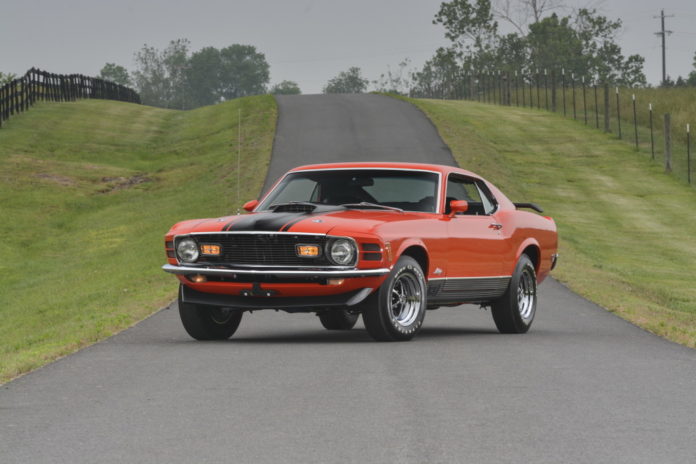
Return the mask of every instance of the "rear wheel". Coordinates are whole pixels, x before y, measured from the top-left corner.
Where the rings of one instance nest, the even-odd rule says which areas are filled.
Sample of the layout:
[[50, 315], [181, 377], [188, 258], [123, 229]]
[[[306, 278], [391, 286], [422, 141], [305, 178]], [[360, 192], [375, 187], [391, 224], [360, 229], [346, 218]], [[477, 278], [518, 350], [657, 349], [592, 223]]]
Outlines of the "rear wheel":
[[537, 305], [537, 283], [535, 269], [533, 264], [527, 255], [522, 255], [517, 265], [507, 290], [504, 295], [492, 304], [492, 313], [494, 321], [500, 333], [524, 333], [528, 331], [534, 319]]
[[344, 309], [328, 309], [317, 314], [323, 327], [329, 330], [349, 330], [354, 327], [358, 319], [358, 314], [352, 313]]
[[180, 317], [183, 325], [187, 333], [193, 338], [197, 340], [222, 340], [227, 339], [233, 335], [239, 326], [243, 312], [236, 309], [189, 303], [184, 303], [180, 298], [178, 304]]
[[410, 340], [421, 328], [425, 314], [427, 303], [427, 298], [425, 278], [417, 261], [407, 256], [401, 256], [390, 275], [378, 290], [371, 295], [366, 308], [363, 312], [363, 321], [368, 332], [376, 341], [403, 341]]

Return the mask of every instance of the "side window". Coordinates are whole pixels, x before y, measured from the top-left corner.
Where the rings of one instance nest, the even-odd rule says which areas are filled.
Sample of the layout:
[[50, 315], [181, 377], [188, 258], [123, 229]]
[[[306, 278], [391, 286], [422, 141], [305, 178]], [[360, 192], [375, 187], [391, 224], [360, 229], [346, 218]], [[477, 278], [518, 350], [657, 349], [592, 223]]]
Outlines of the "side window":
[[465, 215], [480, 215], [485, 214], [484, 205], [480, 191], [474, 180], [463, 177], [450, 175], [448, 179], [446, 198], [445, 213], [449, 215], [450, 209], [450, 202], [453, 200], [466, 200], [469, 204], [469, 208]]
[[481, 182], [477, 182], [476, 185], [480, 195], [483, 204], [484, 214], [489, 215], [496, 211], [497, 207], [497, 202], [492, 194], [485, 184]]
[[450, 175], [448, 179], [446, 198], [445, 213], [449, 215], [450, 209], [450, 201], [455, 200], [464, 200], [469, 203], [469, 207], [465, 215], [489, 215], [495, 212], [497, 208], [497, 203], [494, 196], [483, 182], [455, 175]]

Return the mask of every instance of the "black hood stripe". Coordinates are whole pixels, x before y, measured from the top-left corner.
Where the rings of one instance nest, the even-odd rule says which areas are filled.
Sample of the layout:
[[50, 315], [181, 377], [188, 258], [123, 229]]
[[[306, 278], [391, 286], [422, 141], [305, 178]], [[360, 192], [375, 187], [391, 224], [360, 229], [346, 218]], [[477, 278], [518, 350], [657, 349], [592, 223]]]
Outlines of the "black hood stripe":
[[285, 225], [297, 222], [309, 216], [305, 213], [279, 213], [269, 212], [267, 213], [257, 213], [243, 216], [229, 223], [223, 230], [230, 231], [279, 231], [283, 230]]
[[222, 231], [287, 231], [296, 224], [303, 220], [313, 217], [318, 217], [333, 212], [343, 210], [343, 208], [333, 205], [322, 205], [310, 212], [264, 212], [256, 213], [235, 217], [234, 219], [223, 226]]
[[309, 215], [303, 216], [291, 221], [285, 225], [281, 228], [281, 231], [288, 231], [291, 227], [305, 219], [309, 218], [310, 217], [318, 216], [320, 214], [311, 214]]

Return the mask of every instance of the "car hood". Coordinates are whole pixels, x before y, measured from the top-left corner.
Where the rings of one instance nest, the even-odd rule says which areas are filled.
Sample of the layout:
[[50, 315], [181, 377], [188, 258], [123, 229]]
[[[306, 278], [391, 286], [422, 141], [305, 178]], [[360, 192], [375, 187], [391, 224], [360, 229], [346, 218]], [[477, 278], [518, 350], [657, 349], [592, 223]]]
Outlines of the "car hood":
[[348, 210], [342, 209], [307, 212], [264, 212], [193, 221], [178, 224], [173, 231], [178, 234], [202, 232], [216, 232], [220, 231], [241, 232], [253, 231], [268, 232], [286, 232], [328, 234], [332, 232], [340, 234], [347, 234], [353, 231], [364, 233], [374, 232], [381, 224], [419, 219], [432, 215], [426, 213], [417, 213], [381, 210]]

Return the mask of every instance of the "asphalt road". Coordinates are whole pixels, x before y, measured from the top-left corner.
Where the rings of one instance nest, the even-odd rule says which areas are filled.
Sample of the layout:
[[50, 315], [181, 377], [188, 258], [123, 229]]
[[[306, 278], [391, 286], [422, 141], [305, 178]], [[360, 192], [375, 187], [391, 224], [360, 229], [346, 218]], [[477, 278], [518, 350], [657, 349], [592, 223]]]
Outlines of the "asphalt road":
[[[470, 305], [427, 312], [423, 331], [410, 343], [374, 343], [360, 325], [348, 333], [334, 333], [323, 330], [315, 316], [264, 311], [245, 316], [238, 332], [230, 341], [201, 343], [191, 340], [181, 327], [175, 305], [120, 334], [0, 387], [0, 463], [164, 462], [303, 463], [359, 462], [364, 463], [696, 463], [696, 351], [667, 342], [635, 327], [549, 280], [540, 287], [540, 304], [532, 331], [524, 335], [497, 335], [490, 314]], [[407, 104], [378, 96], [279, 97], [280, 116], [272, 169], [276, 173], [295, 163], [338, 159], [391, 159], [453, 161], [427, 120]], [[391, 146], [404, 147], [402, 158]]]

